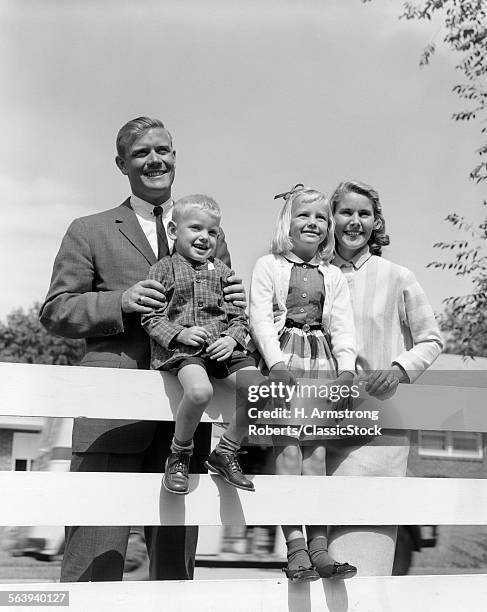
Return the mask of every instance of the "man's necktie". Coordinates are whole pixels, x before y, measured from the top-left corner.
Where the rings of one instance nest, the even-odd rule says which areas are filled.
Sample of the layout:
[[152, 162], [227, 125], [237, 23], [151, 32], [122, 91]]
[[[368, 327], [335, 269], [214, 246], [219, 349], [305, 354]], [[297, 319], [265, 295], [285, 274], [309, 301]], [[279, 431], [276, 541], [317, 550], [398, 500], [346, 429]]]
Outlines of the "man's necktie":
[[158, 250], [158, 260], [167, 255], [169, 255], [169, 247], [166, 233], [163, 222], [162, 217], [163, 210], [161, 206], [154, 206], [153, 213], [156, 218], [156, 227]]

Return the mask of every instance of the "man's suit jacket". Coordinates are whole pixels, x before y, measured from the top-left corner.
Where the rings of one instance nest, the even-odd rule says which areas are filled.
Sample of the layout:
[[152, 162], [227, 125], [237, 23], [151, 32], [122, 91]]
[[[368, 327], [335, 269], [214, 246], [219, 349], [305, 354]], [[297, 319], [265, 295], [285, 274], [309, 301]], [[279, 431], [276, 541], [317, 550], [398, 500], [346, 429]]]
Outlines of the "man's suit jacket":
[[[122, 315], [121, 303], [123, 292], [136, 283], [147, 278], [150, 266], [156, 262], [156, 258], [128, 200], [113, 209], [74, 220], [68, 229], [55, 260], [49, 291], [40, 313], [40, 321], [51, 332], [68, 338], [84, 338], [87, 350], [80, 365], [86, 366], [139, 369], [149, 369], [150, 349], [149, 338], [140, 325], [140, 314]], [[97, 452], [130, 453], [143, 451], [151, 442], [158, 422], [97, 419], [76, 419], [73, 431], [73, 452]], [[230, 259], [222, 231], [218, 239], [215, 255], [230, 267]]]

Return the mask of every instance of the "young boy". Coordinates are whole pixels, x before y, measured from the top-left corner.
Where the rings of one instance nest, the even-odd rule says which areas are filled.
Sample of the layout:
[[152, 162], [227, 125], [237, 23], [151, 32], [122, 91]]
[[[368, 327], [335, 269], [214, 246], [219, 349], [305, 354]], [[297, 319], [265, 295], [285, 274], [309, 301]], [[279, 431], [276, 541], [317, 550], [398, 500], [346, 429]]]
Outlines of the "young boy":
[[[209, 375], [219, 378], [231, 377], [234, 384], [237, 370], [251, 370], [245, 377], [247, 384], [259, 384], [265, 380], [244, 349], [248, 330], [245, 311], [224, 300], [223, 288], [231, 270], [219, 260], [212, 257], [220, 227], [221, 210], [212, 198], [202, 195], [191, 195], [176, 201], [167, 230], [168, 236], [175, 241], [173, 254], [163, 258], [151, 267], [148, 278], [158, 280], [164, 287], [167, 302], [160, 308], [142, 316], [142, 325], [151, 338], [151, 368], [167, 370], [177, 375], [183, 388], [183, 397], [178, 407], [171, 453], [166, 462], [163, 483], [166, 490], [178, 494], [187, 494], [189, 463], [193, 448], [193, 435], [204, 411], [212, 399], [213, 388], [209, 380]], [[219, 474], [231, 485], [245, 490], [254, 491], [254, 485], [242, 472], [237, 457], [241, 441], [248, 432], [248, 413], [242, 408], [234, 416], [225, 433], [205, 464], [210, 471]], [[241, 393], [237, 400], [237, 408], [243, 398]]]

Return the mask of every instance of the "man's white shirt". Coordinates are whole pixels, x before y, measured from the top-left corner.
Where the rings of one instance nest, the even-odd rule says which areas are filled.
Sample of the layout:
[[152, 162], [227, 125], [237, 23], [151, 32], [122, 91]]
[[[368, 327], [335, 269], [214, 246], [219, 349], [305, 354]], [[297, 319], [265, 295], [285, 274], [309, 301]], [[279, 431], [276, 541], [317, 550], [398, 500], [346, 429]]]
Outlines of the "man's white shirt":
[[[135, 213], [141, 227], [156, 257], [158, 253], [157, 235], [156, 228], [156, 218], [153, 212], [154, 206], [151, 204], [132, 194], [130, 198], [130, 203]], [[163, 224], [166, 231], [169, 252], [172, 254], [174, 242], [167, 233], [168, 224], [172, 217], [172, 212], [174, 204], [171, 198], [159, 206], [163, 208], [162, 217]]]

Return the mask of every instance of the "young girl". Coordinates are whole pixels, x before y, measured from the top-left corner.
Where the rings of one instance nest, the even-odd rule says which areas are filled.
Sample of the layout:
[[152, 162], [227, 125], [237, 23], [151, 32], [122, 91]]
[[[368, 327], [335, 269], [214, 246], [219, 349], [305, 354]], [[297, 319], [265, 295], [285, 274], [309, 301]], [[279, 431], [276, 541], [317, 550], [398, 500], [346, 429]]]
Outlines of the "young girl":
[[[354, 375], [356, 354], [352, 312], [347, 283], [342, 273], [329, 263], [334, 253], [334, 222], [325, 195], [315, 190], [298, 185], [289, 192], [275, 197], [285, 197], [285, 204], [279, 216], [270, 254], [257, 260], [253, 273], [250, 294], [250, 326], [252, 337], [269, 371], [269, 379], [294, 385], [294, 375], [333, 378], [337, 384], [350, 385]], [[327, 553], [326, 526], [306, 526], [307, 546], [304, 538], [302, 526], [282, 526], [288, 549], [286, 574], [291, 581], [301, 582], [325, 578], [346, 578], [355, 575], [357, 568], [347, 563], [338, 563]], [[325, 440], [307, 440], [303, 446], [303, 439], [282, 437], [273, 439], [276, 449], [276, 473], [288, 475], [323, 475], [325, 464]]]

